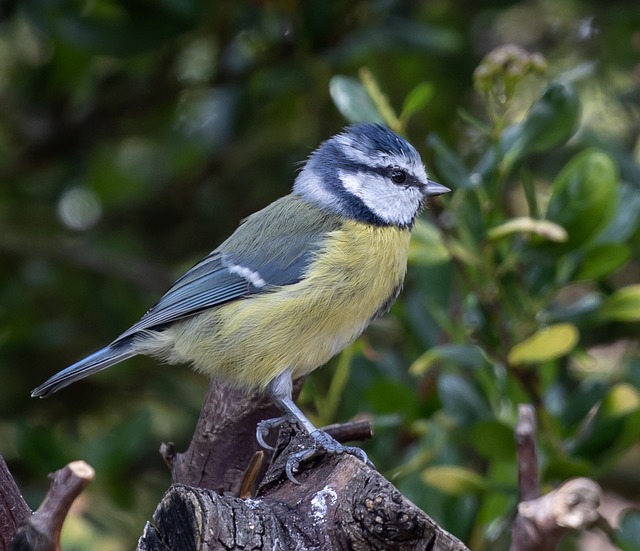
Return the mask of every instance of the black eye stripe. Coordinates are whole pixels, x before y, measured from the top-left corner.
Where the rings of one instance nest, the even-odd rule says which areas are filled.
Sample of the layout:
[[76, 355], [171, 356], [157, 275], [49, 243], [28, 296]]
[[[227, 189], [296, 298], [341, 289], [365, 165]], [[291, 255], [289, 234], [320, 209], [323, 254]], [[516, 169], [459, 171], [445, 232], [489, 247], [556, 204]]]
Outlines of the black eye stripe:
[[393, 182], [397, 185], [407, 187], [421, 187], [422, 185], [420, 179], [416, 177], [406, 170], [395, 165], [379, 166], [378, 167], [368, 166], [356, 162], [349, 159], [344, 158], [339, 162], [340, 170], [355, 174], [359, 173], [372, 174], [378, 175], [387, 178], [391, 179], [391, 175], [392, 171], [396, 170], [404, 172], [406, 176], [404, 182], [400, 183]]

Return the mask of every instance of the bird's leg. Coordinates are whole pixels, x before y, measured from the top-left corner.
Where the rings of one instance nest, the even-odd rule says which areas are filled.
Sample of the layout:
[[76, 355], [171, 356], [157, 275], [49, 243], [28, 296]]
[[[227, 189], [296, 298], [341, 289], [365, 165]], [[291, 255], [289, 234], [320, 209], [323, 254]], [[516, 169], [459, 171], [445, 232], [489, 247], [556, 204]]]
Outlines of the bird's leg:
[[369, 466], [373, 467], [366, 454], [362, 449], [355, 447], [342, 445], [325, 432], [316, 428], [292, 400], [292, 388], [293, 384], [290, 370], [287, 370], [272, 380], [267, 389], [268, 394], [274, 402], [284, 413], [283, 417], [265, 420], [258, 423], [256, 436], [259, 443], [265, 448], [273, 449], [265, 443], [264, 438], [272, 430], [288, 422], [295, 422], [310, 435], [314, 442], [314, 447], [302, 450], [293, 454], [288, 458], [285, 469], [288, 478], [294, 483], [298, 483], [293, 474], [298, 471], [300, 463], [324, 453], [340, 454], [345, 453], [356, 456]]

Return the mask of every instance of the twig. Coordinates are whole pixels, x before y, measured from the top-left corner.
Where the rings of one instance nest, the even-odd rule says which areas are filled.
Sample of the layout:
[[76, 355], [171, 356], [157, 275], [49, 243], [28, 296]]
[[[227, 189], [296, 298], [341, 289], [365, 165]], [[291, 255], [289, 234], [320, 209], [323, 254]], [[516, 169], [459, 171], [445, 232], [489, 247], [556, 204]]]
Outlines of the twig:
[[42, 504], [36, 512], [25, 520], [17, 530], [11, 544], [10, 551], [60, 551], [60, 533], [65, 519], [74, 500], [95, 477], [95, 470], [84, 461], [74, 461], [50, 475], [51, 483], [50, 489]]
[[238, 497], [245, 499], [254, 497], [256, 493], [265, 462], [266, 455], [264, 449], [255, 453], [250, 462], [245, 472], [240, 488]]
[[537, 430], [537, 426], [535, 410], [533, 406], [529, 404], [519, 404], [518, 419], [515, 431], [517, 450], [519, 485], [519, 501], [525, 501], [534, 499], [540, 496], [540, 484], [538, 471], [537, 448], [536, 434]]
[[326, 426], [321, 429], [341, 443], [348, 442], [361, 442], [371, 439], [373, 435], [373, 431], [371, 423], [369, 420], [359, 420], [343, 423], [338, 423]]
[[520, 405], [516, 433], [519, 478], [520, 503], [512, 528], [512, 539], [510, 551], [555, 551], [562, 537], [570, 530], [581, 530], [589, 528], [598, 522], [600, 515], [597, 510], [600, 503], [602, 491], [596, 483], [586, 478], [577, 478], [568, 481], [544, 496], [540, 496], [540, 484], [538, 472], [535, 411], [532, 405]]

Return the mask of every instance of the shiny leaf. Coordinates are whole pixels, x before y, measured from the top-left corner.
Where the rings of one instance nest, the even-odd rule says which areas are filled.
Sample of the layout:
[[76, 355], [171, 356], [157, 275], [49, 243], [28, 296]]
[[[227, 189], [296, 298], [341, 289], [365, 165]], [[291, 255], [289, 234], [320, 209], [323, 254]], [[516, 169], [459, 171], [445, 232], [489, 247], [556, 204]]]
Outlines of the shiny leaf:
[[329, 86], [329, 90], [334, 103], [342, 115], [350, 122], [375, 122], [382, 123], [383, 119], [363, 86], [358, 80], [348, 77], [338, 75], [331, 78]]
[[599, 312], [600, 316], [606, 320], [624, 322], [629, 322], [640, 321], [640, 283], [622, 288], [616, 291], [606, 299]]
[[446, 465], [440, 465], [427, 468], [422, 472], [421, 477], [424, 483], [445, 493], [451, 495], [465, 495], [473, 493], [483, 493], [486, 489], [486, 483], [483, 477], [471, 470], [462, 467]]
[[617, 168], [612, 159], [603, 152], [591, 149], [580, 153], [569, 162], [554, 181], [546, 215], [546, 219], [562, 226], [567, 230], [569, 237], [565, 245], [567, 249], [574, 249], [591, 240], [603, 230], [613, 217], [616, 208], [619, 188]]
[[559, 358], [571, 352], [577, 343], [579, 338], [579, 333], [577, 329], [574, 325], [567, 323], [562, 323], [549, 326], [541, 329], [523, 341], [515, 345], [510, 351], [508, 355], [509, 362], [514, 365], [538, 363]]
[[427, 144], [435, 151], [435, 164], [442, 183], [452, 189], [463, 188], [470, 188], [474, 186], [469, 174], [463, 162], [444, 142], [440, 137], [435, 134], [431, 134], [427, 140]]
[[409, 252], [409, 261], [422, 266], [427, 266], [445, 263], [450, 259], [450, 253], [443, 243], [440, 231], [431, 223], [425, 220], [420, 219], [416, 223], [413, 229]]
[[580, 109], [580, 105], [578, 97], [570, 85], [556, 82], [552, 83], [540, 99], [532, 106], [523, 122], [519, 127], [518, 137], [505, 157], [504, 162], [506, 167], [512, 166], [514, 162], [528, 154], [543, 151], [561, 144], [568, 140], [573, 134], [577, 125]]
[[632, 385], [625, 383], [618, 383], [611, 388], [605, 397], [602, 404], [601, 413], [607, 417], [618, 417], [627, 415], [639, 409], [640, 407], [640, 393]]
[[487, 233], [488, 240], [498, 240], [516, 234], [535, 234], [547, 240], [561, 242], [566, 241], [568, 237], [565, 229], [558, 225], [547, 220], [536, 220], [529, 217], [520, 217], [511, 219], [506, 222], [492, 228]]
[[408, 95], [405, 99], [401, 113], [400, 118], [406, 121], [411, 116], [425, 107], [429, 102], [433, 96], [434, 92], [434, 87], [432, 83], [428, 82], [423, 82], [415, 87]]
[[484, 352], [478, 347], [474, 345], [462, 345], [450, 344], [437, 346], [430, 349], [423, 354], [413, 363], [409, 369], [410, 374], [418, 376], [422, 375], [426, 372], [436, 363], [443, 360], [449, 360], [455, 363], [469, 367], [478, 368], [486, 364], [488, 360]]
[[448, 375], [443, 375], [438, 378], [438, 393], [446, 411], [448, 416], [461, 426], [467, 426], [480, 420], [490, 418], [492, 415], [490, 408], [485, 399], [475, 387], [463, 377], [458, 375]]
[[607, 275], [615, 271], [627, 262], [631, 255], [631, 250], [627, 245], [615, 244], [605, 244], [592, 247], [587, 252], [579, 267], [574, 279], [580, 281], [597, 279]]

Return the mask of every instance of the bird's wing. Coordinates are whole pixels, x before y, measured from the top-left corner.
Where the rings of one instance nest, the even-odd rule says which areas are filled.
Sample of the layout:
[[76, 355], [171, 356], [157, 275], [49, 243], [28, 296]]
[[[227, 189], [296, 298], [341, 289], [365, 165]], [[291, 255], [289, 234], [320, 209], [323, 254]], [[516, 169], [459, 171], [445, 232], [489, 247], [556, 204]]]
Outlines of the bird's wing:
[[[177, 280], [165, 295], [135, 324], [116, 339], [115, 343], [143, 330], [156, 329], [163, 325], [195, 314], [203, 310], [258, 293], [270, 292], [279, 287], [296, 283], [303, 277], [306, 269], [327, 233], [336, 227], [336, 220], [332, 217], [306, 217], [305, 227], [296, 227], [293, 234], [282, 213], [271, 206], [248, 218], [226, 242], [199, 262]], [[259, 230], [249, 233], [253, 238], [247, 242], [240, 233], [248, 229]], [[270, 232], [263, 231], [266, 226], [270, 228]]]

